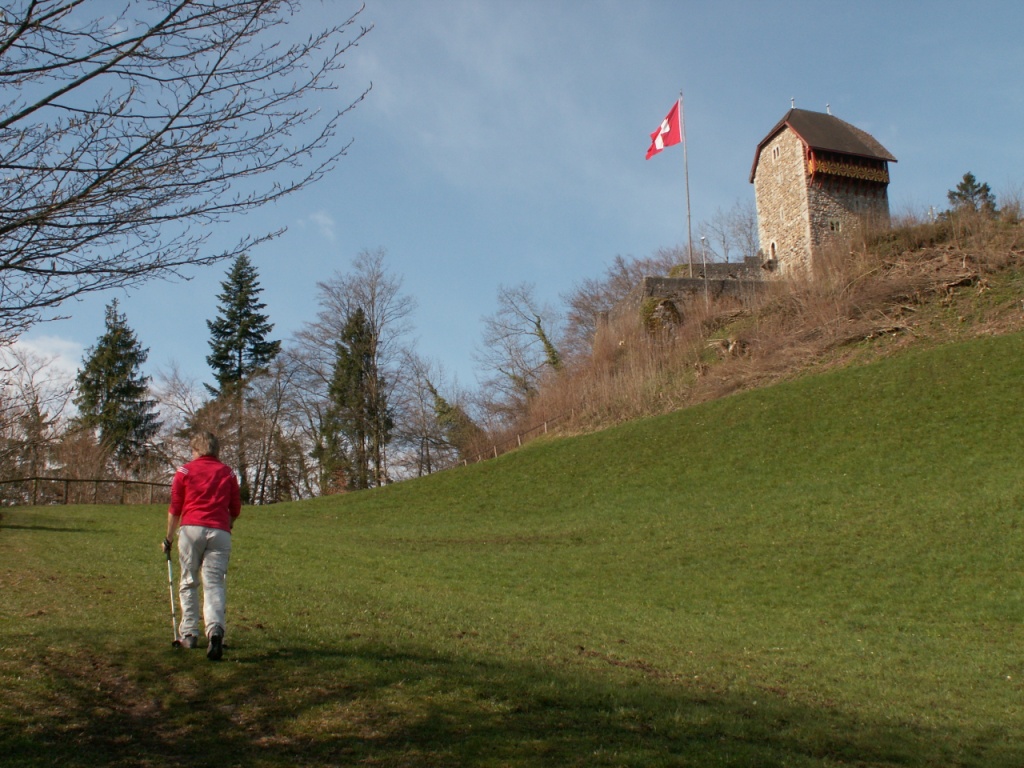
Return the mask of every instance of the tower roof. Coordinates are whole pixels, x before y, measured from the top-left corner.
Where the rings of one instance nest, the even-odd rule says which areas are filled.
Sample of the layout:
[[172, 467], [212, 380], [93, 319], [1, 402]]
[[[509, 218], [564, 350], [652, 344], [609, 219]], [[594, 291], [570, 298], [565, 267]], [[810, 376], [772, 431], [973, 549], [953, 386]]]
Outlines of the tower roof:
[[870, 134], [832, 115], [828, 114], [793, 108], [785, 115], [757, 146], [749, 181], [753, 183], [760, 155], [763, 149], [776, 135], [787, 127], [792, 130], [809, 149], [840, 153], [865, 158], [896, 162], [896, 158]]

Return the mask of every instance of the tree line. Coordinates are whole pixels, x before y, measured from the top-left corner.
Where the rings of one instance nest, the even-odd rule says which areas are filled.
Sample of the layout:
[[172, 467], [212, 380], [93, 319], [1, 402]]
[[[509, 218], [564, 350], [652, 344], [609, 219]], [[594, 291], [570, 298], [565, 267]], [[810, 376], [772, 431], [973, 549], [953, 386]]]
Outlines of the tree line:
[[[477, 358], [485, 379], [471, 398], [453, 389], [437, 363], [421, 359], [404, 342], [413, 303], [383, 266], [383, 252], [361, 254], [351, 271], [318, 284], [320, 312], [288, 343], [274, 338], [249, 253], [279, 232], [257, 232], [219, 251], [208, 240], [216, 225], [306, 188], [331, 171], [351, 146], [337, 136], [340, 123], [368, 94], [372, 84], [357, 87], [327, 110], [319, 96], [341, 90], [345, 58], [370, 32], [356, 4], [336, 11], [338, 24], [318, 18], [311, 36], [296, 36], [289, 25], [303, 12], [302, 0], [177, 0], [173, 3], [138, 0], [86, 5], [78, 0], [14, 0], [0, 11], [0, 88], [6, 108], [0, 120], [0, 348], [5, 356], [0, 383], [0, 473], [5, 477], [59, 472], [68, 477], [155, 477], [183, 457], [183, 433], [200, 425], [220, 431], [249, 501], [262, 503], [382, 484], [449, 466], [473, 450], [474, 441], [519, 419], [546, 379], [580, 359], [592, 321], [575, 308], [566, 322], [536, 300], [532, 286], [501, 287]], [[64, 302], [87, 294], [132, 287], [221, 262], [232, 263], [209, 325], [211, 381], [200, 386], [174, 370], [155, 384], [141, 372], [149, 354], [115, 300], [107, 304], [104, 333], [87, 352], [74, 382], [63, 382], [48, 365], [12, 345], [27, 328], [60, 315]], [[603, 288], [572, 300], [582, 306], [610, 301], [612, 295]]]
[[45, 362], [23, 353], [8, 354], [7, 373], [0, 389], [0, 456], [4, 460], [0, 479], [45, 475], [66, 476], [90, 472], [94, 478], [164, 479], [186, 456], [187, 436], [197, 429], [209, 429], [222, 436], [223, 456], [238, 471], [244, 501], [259, 504], [380, 486], [404, 477], [423, 475], [452, 465], [468, 452], [476, 428], [463, 406], [445, 397], [438, 369], [417, 357], [406, 341], [414, 301], [402, 293], [401, 280], [387, 271], [384, 250], [362, 252], [354, 261], [352, 271], [318, 283], [319, 311], [287, 344], [274, 337], [255, 265], [245, 253], [234, 258], [222, 284], [213, 318], [207, 321], [211, 381], [200, 385], [172, 369], [156, 384], [141, 370], [149, 355], [114, 299], [106, 308], [104, 332], [86, 351], [74, 383], [51, 378]]
[[[341, 9], [337, 25], [318, 18], [315, 33], [297, 40], [288, 25], [303, 11], [301, 0], [127, 0], [102, 4], [68, 0], [14, 0], [0, 9], [0, 88], [5, 104], [0, 129], [0, 478], [54, 474], [83, 479], [163, 477], [187, 456], [185, 434], [200, 426], [222, 434], [226, 459], [238, 469], [247, 502], [262, 503], [368, 488], [442, 469], [477, 453], [481, 444], [527, 418], [538, 398], [589, 365], [599, 324], [645, 274], [669, 274], [678, 264], [737, 259], [757, 254], [757, 225], [752, 203], [738, 203], [700, 225], [702, 250], [664, 249], [647, 258], [617, 257], [601, 277], [583, 280], [564, 297], [562, 310], [538, 299], [534, 285], [499, 286], [493, 312], [482, 319], [482, 340], [475, 356], [481, 375], [478, 389], [467, 395], [446, 381], [440, 364], [420, 358], [407, 342], [415, 301], [402, 293], [400, 278], [388, 271], [383, 250], [359, 253], [350, 270], [317, 284], [318, 313], [290, 340], [275, 339], [250, 252], [279, 233], [259, 231], [219, 251], [209, 244], [216, 225], [306, 188], [331, 171], [351, 145], [337, 138], [340, 121], [371, 91], [368, 83], [325, 110], [317, 96], [339, 90], [345, 57], [373, 28], [359, 24], [362, 8]], [[115, 300], [106, 305], [104, 332], [86, 354], [73, 383], [13, 344], [28, 327], [58, 316], [65, 301], [90, 293], [129, 288], [217, 263], [230, 263], [208, 325], [211, 381], [199, 384], [174, 369], [154, 383], [142, 370], [149, 355]], [[951, 227], [997, 212], [991, 190], [969, 174], [949, 195]]]
[[[388, 270], [384, 249], [359, 252], [348, 269], [316, 284], [317, 312], [289, 341], [274, 338], [256, 267], [246, 253], [233, 257], [207, 324], [211, 380], [200, 384], [172, 369], [155, 384], [141, 371], [149, 355], [114, 299], [106, 308], [104, 333], [86, 352], [74, 383], [52, 378], [45, 362], [10, 349], [0, 386], [0, 479], [56, 474], [73, 478], [164, 479], [187, 455], [187, 437], [194, 429], [210, 429], [222, 437], [225, 459], [237, 469], [245, 501], [260, 504], [371, 488], [444, 469], [477, 456], [506, 429], [523, 427], [537, 398], [591, 363], [600, 321], [648, 274], [669, 274], [693, 260], [685, 249], [662, 249], [647, 258], [616, 257], [601, 277], [580, 280], [558, 308], [537, 299], [535, 287], [527, 283], [498, 288], [494, 311], [481, 319], [482, 339], [474, 356], [481, 376], [475, 392], [460, 391], [445, 376], [442, 365], [418, 356], [409, 341], [416, 301], [403, 292], [401, 277]], [[946, 220], [998, 214], [991, 188], [968, 175], [950, 193]], [[700, 231], [725, 232], [723, 249], [748, 255], [756, 216], [740, 204], [697, 227]]]
[[104, 332], [86, 352], [73, 383], [54, 378], [45, 361], [8, 349], [5, 378], [0, 379], [0, 479], [47, 474], [60, 477], [162, 479], [187, 457], [187, 436], [195, 429], [211, 429], [221, 437], [223, 458], [236, 468], [245, 501], [260, 504], [370, 488], [441, 470], [475, 457], [494, 436], [522, 419], [547, 379], [587, 358], [595, 329], [593, 314], [618, 302], [644, 272], [667, 270], [682, 257], [678, 250], [666, 250], [649, 259], [617, 258], [603, 279], [583, 281], [567, 298], [568, 313], [538, 302], [531, 284], [498, 288], [494, 313], [482, 319], [482, 340], [475, 358], [482, 376], [478, 389], [467, 393], [448, 380], [441, 364], [418, 355], [409, 341], [416, 301], [403, 292], [401, 277], [388, 270], [384, 249], [359, 252], [350, 268], [316, 284], [317, 312], [290, 340], [275, 339], [255, 265], [246, 253], [233, 258], [207, 324], [210, 380], [202, 384], [172, 368], [156, 382], [142, 372], [149, 354], [115, 299], [106, 306]]

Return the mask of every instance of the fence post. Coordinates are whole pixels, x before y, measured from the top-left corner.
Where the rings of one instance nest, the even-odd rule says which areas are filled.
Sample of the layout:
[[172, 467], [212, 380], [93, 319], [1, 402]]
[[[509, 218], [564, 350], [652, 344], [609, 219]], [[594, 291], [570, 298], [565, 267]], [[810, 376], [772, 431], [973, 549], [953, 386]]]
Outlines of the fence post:
[[65, 506], [69, 504], [69, 487], [70, 483], [66, 478], [63, 482], [64, 487], [63, 498], [63, 502]]
[[33, 506], [37, 505], [38, 500], [39, 482], [39, 477], [33, 478], [32, 495], [32, 504]]

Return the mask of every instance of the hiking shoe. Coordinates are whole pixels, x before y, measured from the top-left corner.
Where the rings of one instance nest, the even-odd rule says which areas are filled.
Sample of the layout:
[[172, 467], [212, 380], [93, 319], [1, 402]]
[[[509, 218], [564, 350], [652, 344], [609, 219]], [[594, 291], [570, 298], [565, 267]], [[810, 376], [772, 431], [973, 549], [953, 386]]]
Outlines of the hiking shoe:
[[223, 637], [219, 634], [212, 634], [209, 639], [209, 644], [207, 654], [208, 659], [212, 661], [217, 661], [221, 660], [223, 653]]
[[185, 635], [180, 638], [181, 646], [187, 649], [196, 649], [198, 642], [196, 635]]

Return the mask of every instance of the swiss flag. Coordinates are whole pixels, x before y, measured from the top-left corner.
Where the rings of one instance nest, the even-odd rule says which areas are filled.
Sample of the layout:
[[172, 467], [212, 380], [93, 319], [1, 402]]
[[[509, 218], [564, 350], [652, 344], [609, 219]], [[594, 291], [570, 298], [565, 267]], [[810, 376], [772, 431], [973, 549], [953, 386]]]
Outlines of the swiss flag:
[[645, 158], [649, 159], [669, 146], [681, 143], [682, 137], [680, 114], [680, 103], [678, 99], [657, 130], [651, 133], [651, 143]]

